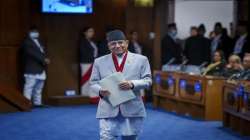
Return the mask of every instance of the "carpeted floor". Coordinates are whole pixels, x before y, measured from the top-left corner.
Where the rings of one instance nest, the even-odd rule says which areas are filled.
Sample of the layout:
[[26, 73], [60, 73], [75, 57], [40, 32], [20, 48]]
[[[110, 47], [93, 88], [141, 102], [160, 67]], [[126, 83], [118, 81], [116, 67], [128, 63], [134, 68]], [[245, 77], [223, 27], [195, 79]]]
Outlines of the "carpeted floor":
[[[0, 114], [0, 140], [98, 140], [99, 136], [98, 129], [98, 120], [95, 119], [96, 106], [92, 105], [88, 105], [86, 106], [58, 107], [53, 107], [42, 109], [35, 109], [31, 112], [22, 112], [16, 113]], [[144, 127], [144, 131], [139, 138], [141, 140], [207, 140], [250, 140], [250, 137], [242, 137], [238, 134], [228, 129], [222, 128], [221, 122], [207, 122], [198, 120], [194, 120], [189, 118], [177, 116], [175, 114], [166, 112], [161, 110], [154, 110], [151, 106], [147, 106], [147, 116]]]

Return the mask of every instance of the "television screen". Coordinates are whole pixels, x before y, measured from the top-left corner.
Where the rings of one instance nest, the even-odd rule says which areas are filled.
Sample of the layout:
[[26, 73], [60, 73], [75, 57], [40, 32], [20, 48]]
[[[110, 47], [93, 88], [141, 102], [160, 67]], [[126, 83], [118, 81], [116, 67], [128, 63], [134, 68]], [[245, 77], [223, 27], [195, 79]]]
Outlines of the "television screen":
[[86, 14], [94, 12], [93, 11], [93, 0], [42, 0], [42, 12], [47, 13], [88, 13]]

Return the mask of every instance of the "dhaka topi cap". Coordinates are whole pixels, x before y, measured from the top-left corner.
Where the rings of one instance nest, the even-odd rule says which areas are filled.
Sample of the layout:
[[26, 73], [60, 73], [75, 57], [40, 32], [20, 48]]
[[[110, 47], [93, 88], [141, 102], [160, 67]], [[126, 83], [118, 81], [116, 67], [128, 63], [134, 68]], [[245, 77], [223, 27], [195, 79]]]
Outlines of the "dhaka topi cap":
[[108, 32], [107, 36], [107, 40], [108, 42], [122, 40], [126, 40], [126, 37], [124, 33], [120, 30], [115, 30]]

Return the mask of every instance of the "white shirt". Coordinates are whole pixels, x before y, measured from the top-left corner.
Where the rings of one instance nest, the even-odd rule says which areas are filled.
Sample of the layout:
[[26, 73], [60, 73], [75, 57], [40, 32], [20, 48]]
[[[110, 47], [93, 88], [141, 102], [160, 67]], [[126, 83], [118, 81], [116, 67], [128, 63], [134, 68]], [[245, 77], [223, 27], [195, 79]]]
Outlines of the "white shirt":
[[216, 50], [218, 46], [218, 44], [222, 35], [220, 35], [216, 36], [212, 41], [211, 46], [211, 56], [213, 56], [215, 51], [216, 51]]
[[125, 53], [123, 53], [122, 56], [115, 55], [117, 56], [118, 64], [121, 65], [123, 58], [125, 55]]
[[142, 54], [142, 50], [140, 44], [139, 46], [138, 42], [133, 42], [134, 48], [136, 53], [138, 54]]
[[37, 39], [32, 39], [41, 52], [44, 53], [44, 49], [43, 48], [39, 42], [39, 40]]
[[247, 34], [245, 34], [241, 36], [240, 37], [237, 41], [234, 48], [234, 54], [238, 54], [241, 53], [242, 49], [243, 46], [246, 40]]
[[95, 59], [98, 55], [98, 49], [96, 45], [93, 41], [90, 41], [90, 43], [92, 47], [94, 50], [93, 55]]

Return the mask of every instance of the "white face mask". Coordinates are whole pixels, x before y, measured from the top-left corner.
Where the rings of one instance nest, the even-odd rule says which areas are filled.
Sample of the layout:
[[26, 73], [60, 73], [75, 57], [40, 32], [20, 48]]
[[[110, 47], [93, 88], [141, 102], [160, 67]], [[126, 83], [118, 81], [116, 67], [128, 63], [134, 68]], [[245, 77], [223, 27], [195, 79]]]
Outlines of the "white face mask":
[[39, 37], [39, 33], [37, 32], [30, 32], [29, 35], [31, 38], [36, 39]]

